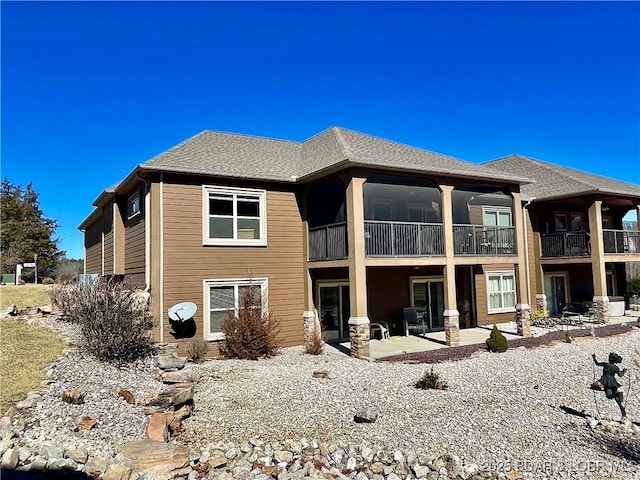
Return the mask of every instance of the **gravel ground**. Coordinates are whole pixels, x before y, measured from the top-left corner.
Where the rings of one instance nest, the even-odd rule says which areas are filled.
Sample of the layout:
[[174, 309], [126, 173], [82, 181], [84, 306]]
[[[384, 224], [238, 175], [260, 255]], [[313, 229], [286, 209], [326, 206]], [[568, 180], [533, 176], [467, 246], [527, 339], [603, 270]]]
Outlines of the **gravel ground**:
[[[561, 343], [548, 348], [527, 349], [519, 347], [500, 354], [481, 353], [461, 361], [440, 363], [434, 368], [449, 385], [448, 391], [418, 390], [412, 385], [425, 370], [425, 365], [386, 362], [370, 363], [330, 354], [312, 356], [304, 354], [301, 348], [289, 348], [273, 359], [258, 361], [210, 361], [195, 367], [195, 374], [199, 381], [196, 391], [194, 416], [187, 420], [180, 441], [203, 445], [218, 441], [240, 442], [259, 437], [266, 441], [306, 437], [324, 441], [376, 445], [391, 449], [410, 448], [436, 456], [448, 452], [488, 469], [510, 471], [513, 467], [525, 473], [525, 478], [640, 478], [640, 437], [631, 435], [617, 437], [590, 430], [583, 415], [595, 415], [598, 409], [603, 418], [620, 419], [616, 404], [588, 388], [599, 368], [594, 372], [591, 356], [595, 352], [603, 361], [611, 350], [619, 352], [635, 377], [632, 360], [640, 339], [640, 331], [627, 329], [627, 335], [592, 339], [588, 337], [569, 344]], [[381, 414], [375, 424], [355, 424], [352, 418], [358, 407], [374, 406]], [[627, 407], [629, 418], [639, 421], [640, 403], [633, 379]], [[328, 379], [312, 378], [316, 369], [331, 372]], [[624, 377], [626, 391], [629, 377]]]

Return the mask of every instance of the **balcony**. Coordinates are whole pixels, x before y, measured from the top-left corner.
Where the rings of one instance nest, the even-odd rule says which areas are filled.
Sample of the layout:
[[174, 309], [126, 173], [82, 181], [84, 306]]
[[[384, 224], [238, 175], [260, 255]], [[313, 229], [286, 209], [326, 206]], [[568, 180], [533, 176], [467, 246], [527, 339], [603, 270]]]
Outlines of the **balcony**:
[[627, 230], [611, 230], [605, 229], [603, 233], [604, 252], [608, 254], [636, 254], [640, 253], [640, 232]]
[[454, 239], [454, 251], [455, 255], [473, 256], [511, 256], [517, 254], [516, 245], [515, 226], [490, 226], [468, 225], [453, 225]]
[[581, 257], [591, 255], [590, 246], [589, 233], [585, 231], [579, 231], [575, 232], [565, 232], [546, 234], [541, 234], [542, 257]]
[[341, 222], [308, 229], [309, 231], [309, 261], [334, 260], [348, 258], [347, 243], [346, 222]]
[[373, 257], [405, 257], [428, 256], [444, 256], [443, 228], [442, 224], [430, 223], [409, 222], [365, 220], [365, 239], [366, 255]]

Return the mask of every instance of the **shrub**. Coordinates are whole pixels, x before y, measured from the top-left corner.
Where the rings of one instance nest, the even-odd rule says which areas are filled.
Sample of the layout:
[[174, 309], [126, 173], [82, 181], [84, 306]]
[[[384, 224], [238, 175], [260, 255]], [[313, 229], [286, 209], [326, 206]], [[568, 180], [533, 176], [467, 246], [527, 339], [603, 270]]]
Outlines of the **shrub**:
[[47, 277], [43, 279], [42, 284], [45, 285], [52, 285], [54, 284], [54, 280], [52, 278], [48, 277]]
[[324, 349], [325, 344], [321, 329], [317, 320], [318, 319], [314, 319], [313, 328], [305, 342], [305, 349], [306, 353], [313, 355], [318, 355], [322, 353]]
[[508, 348], [508, 344], [506, 339], [502, 333], [498, 330], [497, 326], [494, 325], [490, 335], [486, 342], [488, 349], [492, 352], [497, 352], [501, 353], [506, 351]]
[[202, 339], [192, 339], [187, 343], [186, 348], [188, 354], [191, 359], [194, 363], [200, 363], [204, 359], [210, 348], [209, 343]]
[[221, 329], [225, 336], [220, 346], [220, 352], [224, 357], [255, 360], [262, 357], [270, 357], [276, 354], [279, 348], [279, 322], [274, 313], [264, 307], [259, 287], [241, 289], [240, 301], [237, 315], [232, 309], [228, 311], [226, 319], [222, 322]]
[[574, 339], [573, 338], [569, 333], [570, 332], [565, 332], [565, 337], [564, 342], [569, 344], [573, 342]]
[[631, 278], [627, 279], [627, 293], [633, 295], [640, 295], [640, 277], [634, 277], [636, 278]]
[[545, 310], [540, 311], [536, 310], [531, 310], [530, 315], [531, 320], [543, 318], [548, 318], [549, 316], [549, 311]]
[[83, 337], [83, 348], [100, 360], [114, 362], [125, 362], [134, 360], [154, 353], [154, 344], [149, 334], [153, 324], [149, 311], [145, 308], [141, 308], [140, 303], [137, 299], [138, 292], [130, 289], [116, 281], [104, 281], [86, 285], [75, 283], [53, 287], [51, 294], [52, 302], [61, 309], [64, 314], [73, 321], [77, 322]]
[[433, 371], [433, 367], [432, 365], [430, 371], [425, 371], [420, 379], [415, 383], [414, 387], [421, 389], [437, 389], [442, 390], [447, 388], [447, 383], [441, 380], [439, 374]]

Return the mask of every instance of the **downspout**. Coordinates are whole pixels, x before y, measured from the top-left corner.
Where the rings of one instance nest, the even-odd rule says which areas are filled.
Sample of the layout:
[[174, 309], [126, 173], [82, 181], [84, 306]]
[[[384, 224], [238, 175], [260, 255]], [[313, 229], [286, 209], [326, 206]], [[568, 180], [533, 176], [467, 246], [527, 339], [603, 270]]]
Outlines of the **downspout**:
[[531, 295], [530, 278], [531, 280], [530, 273], [529, 255], [528, 244], [528, 237], [527, 214], [527, 209], [532, 202], [536, 197], [530, 197], [527, 201], [522, 210], [523, 214], [523, 224], [525, 231], [524, 242], [526, 255], [525, 258], [525, 266], [527, 277], [527, 289], [528, 299], [531, 306], [532, 300]]
[[150, 205], [150, 191], [148, 178], [140, 176], [139, 172], [136, 172], [136, 179], [144, 183], [145, 218], [145, 283], [148, 290], [151, 286], [150, 275], [150, 240], [151, 236], [150, 227], [150, 221], [151, 219], [149, 211]]

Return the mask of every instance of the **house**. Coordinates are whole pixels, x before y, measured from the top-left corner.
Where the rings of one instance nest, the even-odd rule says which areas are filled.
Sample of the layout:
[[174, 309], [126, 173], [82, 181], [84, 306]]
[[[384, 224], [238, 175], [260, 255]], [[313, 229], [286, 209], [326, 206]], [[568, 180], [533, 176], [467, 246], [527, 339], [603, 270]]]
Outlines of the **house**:
[[533, 248], [529, 249], [529, 263], [532, 267], [530, 278], [530, 288], [536, 300], [536, 308], [558, 314], [566, 303], [594, 301], [597, 321], [606, 322], [610, 313], [609, 299], [626, 293], [626, 281], [625, 262], [640, 261], [640, 232], [623, 230], [623, 217], [633, 209], [640, 215], [640, 190], [639, 186], [560, 166], [519, 155], [511, 155], [483, 164], [516, 175], [525, 175], [535, 181], [522, 186], [521, 190], [527, 213], [527, 237]]
[[[516, 320], [520, 333], [527, 336], [530, 294], [542, 294], [545, 272], [552, 272], [555, 264], [536, 250], [537, 235], [543, 239], [539, 226], [551, 205], [525, 190], [548, 181], [544, 175], [533, 179], [526, 168], [509, 170], [500, 160], [480, 165], [334, 126], [305, 141], [295, 142], [206, 130], [133, 169], [123, 181], [103, 191], [94, 203], [95, 209], [79, 227], [85, 234], [85, 273], [119, 276], [150, 288], [152, 313], [158, 322], [153, 334], [158, 341], [184, 343], [193, 336], [216, 343], [222, 338], [220, 324], [229, 309], [235, 309], [245, 288], [260, 288], [268, 305], [280, 318], [282, 345], [299, 345], [316, 322], [321, 322], [328, 338], [349, 338], [353, 356], [366, 357], [369, 353], [370, 322], [386, 321], [395, 335], [404, 331], [402, 307], [413, 306], [430, 330], [445, 330], [447, 345], [457, 345], [459, 329]], [[618, 212], [638, 205], [639, 194], [612, 187], [618, 194], [603, 191], [594, 197], [616, 211], [611, 227], [620, 228]], [[170, 321], [166, 309], [182, 301], [192, 301], [199, 307], [188, 328]], [[604, 254], [581, 258], [583, 266], [605, 266], [615, 260]], [[615, 254], [618, 263], [632, 255], [628, 252]], [[607, 235], [603, 230], [599, 247], [604, 253]], [[571, 204], [577, 200], [569, 195], [564, 199]]]

